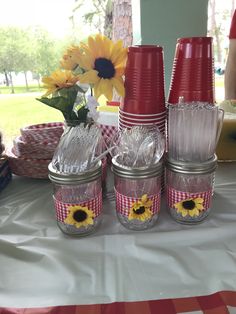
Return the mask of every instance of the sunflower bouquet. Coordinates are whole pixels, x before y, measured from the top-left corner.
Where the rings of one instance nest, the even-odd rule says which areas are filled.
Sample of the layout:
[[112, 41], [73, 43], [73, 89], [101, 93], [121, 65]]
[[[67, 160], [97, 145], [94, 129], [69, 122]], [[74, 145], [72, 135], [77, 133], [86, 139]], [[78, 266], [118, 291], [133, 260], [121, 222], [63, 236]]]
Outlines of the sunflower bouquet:
[[36, 99], [45, 104], [61, 111], [66, 122], [75, 122], [75, 124], [85, 123], [86, 124], [95, 121], [97, 115], [96, 108], [98, 104], [98, 100], [101, 95], [104, 95], [108, 101], [112, 101], [114, 89], [123, 98], [125, 92], [123, 78], [127, 54], [127, 49], [123, 47], [123, 44], [121, 40], [114, 42], [105, 36], [98, 34], [94, 36], [89, 36], [86, 42], [82, 42], [77, 46], [72, 46], [67, 49], [60, 62], [61, 68], [52, 73], [50, 76], [43, 77], [42, 82], [47, 90], [43, 97]]

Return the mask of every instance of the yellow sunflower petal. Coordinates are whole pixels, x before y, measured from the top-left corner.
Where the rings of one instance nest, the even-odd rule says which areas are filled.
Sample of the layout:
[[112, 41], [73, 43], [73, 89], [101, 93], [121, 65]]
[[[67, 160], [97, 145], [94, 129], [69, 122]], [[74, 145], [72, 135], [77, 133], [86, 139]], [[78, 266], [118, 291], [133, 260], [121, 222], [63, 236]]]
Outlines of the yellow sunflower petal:
[[125, 71], [125, 67], [123, 66], [118, 66], [120, 67], [115, 67], [115, 77], [119, 77], [123, 76]]
[[196, 208], [192, 210], [189, 210], [188, 212], [191, 217], [198, 216], [199, 216], [199, 212], [197, 208]]
[[145, 195], [142, 195], [141, 199], [141, 203], [142, 201], [143, 203], [147, 202], [148, 198], [147, 194], [143, 194]]
[[112, 63], [113, 62], [117, 65], [124, 66], [126, 62], [127, 56], [127, 52], [128, 51], [124, 50], [116, 57], [118, 58], [112, 59]]
[[127, 48], [123, 48], [121, 49], [115, 50], [115, 47], [113, 47], [111, 59], [113, 63], [115, 63], [117, 65], [121, 63], [124, 63], [126, 61], [127, 57], [127, 52], [128, 52]]
[[96, 43], [93, 37], [91, 36], [89, 36], [88, 39], [88, 46], [90, 50], [91, 51], [95, 51], [97, 47], [96, 48]]
[[104, 52], [103, 38], [102, 35], [98, 34], [95, 37], [97, 49], [97, 55], [98, 57], [102, 57], [104, 55], [103, 51]]
[[202, 198], [195, 198], [194, 201], [196, 203], [203, 203], [204, 199]]
[[153, 202], [154, 201], [149, 200], [145, 203], [145, 207], [146, 207], [150, 208], [152, 206]]
[[84, 69], [85, 70], [89, 70], [93, 69], [94, 65], [94, 61], [96, 61], [89, 55], [84, 55], [84, 57], [83, 55], [79, 61], [79, 63], [80, 67]]
[[119, 54], [122, 50], [123, 48], [123, 44], [122, 40], [118, 40], [118, 41], [114, 43], [111, 51], [111, 59], [114, 60], [116, 59]]
[[203, 210], [204, 208], [205, 207], [201, 204], [195, 204], [195, 207], [199, 210]]
[[99, 82], [98, 80], [98, 83], [94, 85], [94, 96], [98, 101], [99, 96], [100, 98], [101, 93], [99, 87], [100, 80]]
[[123, 80], [122, 78], [115, 78], [117, 77], [111, 79], [111, 80], [114, 87], [119, 95], [123, 97], [125, 96], [125, 90]]
[[181, 208], [181, 212], [180, 210], [182, 217], [184, 217], [188, 215], [188, 210], [182, 209]]
[[104, 44], [104, 49], [103, 54], [104, 52], [104, 57], [109, 60], [111, 59], [111, 52], [112, 46], [112, 42], [109, 38], [105, 37], [104, 38], [103, 40]]
[[101, 83], [100, 85], [102, 86], [100, 86], [102, 93], [106, 97], [108, 101], [111, 101], [113, 96], [113, 86], [111, 82], [111, 80], [107, 79], [101, 79]]
[[96, 84], [100, 79], [97, 74], [99, 73], [95, 70], [91, 70], [87, 72], [86, 72], [83, 74], [79, 76], [80, 80], [81, 83]]

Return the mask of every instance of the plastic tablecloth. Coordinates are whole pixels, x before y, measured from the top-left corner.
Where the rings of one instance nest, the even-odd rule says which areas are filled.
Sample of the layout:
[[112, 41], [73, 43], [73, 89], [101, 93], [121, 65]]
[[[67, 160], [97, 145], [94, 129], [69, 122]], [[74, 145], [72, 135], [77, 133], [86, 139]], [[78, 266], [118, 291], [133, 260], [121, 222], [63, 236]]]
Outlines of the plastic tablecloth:
[[[209, 217], [201, 224], [190, 226], [179, 224], [171, 219], [166, 209], [165, 201], [163, 196], [160, 217], [155, 227], [146, 231], [131, 231], [126, 229], [118, 222], [115, 212], [115, 202], [112, 194], [113, 186], [112, 176], [109, 172], [107, 183], [107, 194], [103, 201], [103, 221], [98, 231], [90, 236], [77, 238], [64, 235], [57, 226], [55, 218], [52, 195], [52, 186], [49, 180], [39, 180], [14, 176], [12, 182], [0, 194], [0, 313], [67, 313], [91, 314], [96, 313], [133, 313], [137, 314], [156, 313], [176, 313], [199, 310], [193, 313], [228, 313], [226, 307], [220, 311], [211, 312], [213, 307], [219, 309], [223, 303], [235, 310], [236, 302], [236, 163], [220, 163], [216, 173], [215, 191], [212, 210]], [[200, 306], [193, 306], [194, 302]], [[180, 308], [174, 312], [173, 308]]]

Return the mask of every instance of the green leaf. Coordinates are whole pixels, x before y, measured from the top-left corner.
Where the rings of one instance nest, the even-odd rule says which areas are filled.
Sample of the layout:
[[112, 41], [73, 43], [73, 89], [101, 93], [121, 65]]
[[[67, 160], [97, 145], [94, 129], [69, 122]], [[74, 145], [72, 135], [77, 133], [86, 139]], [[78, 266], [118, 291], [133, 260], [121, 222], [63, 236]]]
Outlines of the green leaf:
[[84, 106], [80, 108], [77, 112], [78, 117], [76, 118], [80, 121], [85, 122], [87, 121], [87, 115], [89, 111], [89, 109], [84, 107]]

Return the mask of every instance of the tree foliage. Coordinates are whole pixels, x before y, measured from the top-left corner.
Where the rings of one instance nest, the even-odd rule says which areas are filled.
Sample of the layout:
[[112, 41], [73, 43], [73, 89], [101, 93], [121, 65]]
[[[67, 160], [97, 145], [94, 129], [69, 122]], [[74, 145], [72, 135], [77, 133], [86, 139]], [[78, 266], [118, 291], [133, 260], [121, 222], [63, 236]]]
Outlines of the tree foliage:
[[113, 1], [111, 0], [89, 0], [85, 2], [82, 0], [77, 0], [76, 5], [73, 11], [75, 12], [82, 9], [87, 8], [87, 11], [83, 14], [84, 23], [89, 24], [87, 25], [93, 26], [94, 29], [98, 30], [99, 33], [102, 33], [111, 38], [112, 28], [112, 5]]
[[11, 27], [1, 27], [0, 30], [0, 73], [4, 73], [7, 81], [10, 78], [12, 72], [17, 73], [30, 71], [34, 73], [39, 77], [48, 74], [59, 66], [58, 62], [61, 52], [61, 48], [55, 39], [51, 37], [47, 31], [40, 27], [24, 29], [10, 26]]

